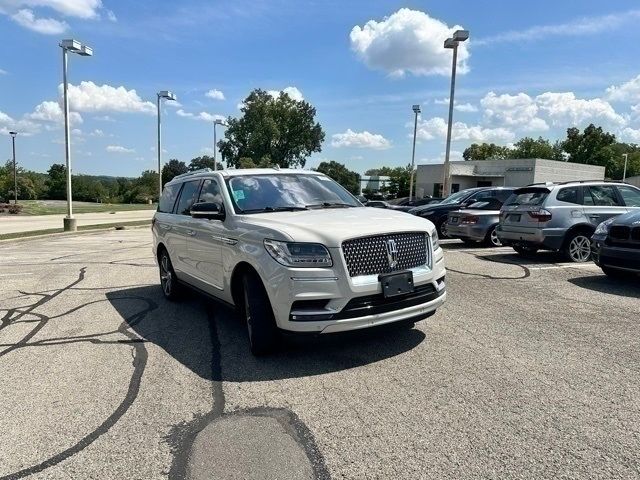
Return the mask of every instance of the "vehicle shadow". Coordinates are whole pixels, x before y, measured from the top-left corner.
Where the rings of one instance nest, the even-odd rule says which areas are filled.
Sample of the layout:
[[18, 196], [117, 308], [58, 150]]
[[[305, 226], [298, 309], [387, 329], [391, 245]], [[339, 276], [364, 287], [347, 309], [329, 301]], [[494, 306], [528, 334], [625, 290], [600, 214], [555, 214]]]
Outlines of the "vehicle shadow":
[[[425, 334], [421, 330], [395, 326], [342, 334], [284, 341], [282, 350], [269, 356], [257, 358], [250, 354], [246, 329], [234, 311], [195, 293], [189, 293], [183, 301], [176, 303], [165, 301], [159, 286], [146, 286], [126, 289], [107, 293], [108, 300], [135, 333], [147, 341], [157, 345], [179, 362], [201, 377], [214, 380], [238, 382], [271, 380], [311, 376], [354, 368], [387, 359], [409, 351], [426, 339]], [[138, 315], [143, 309], [148, 310], [144, 316]]]
[[[562, 252], [546, 251], [540, 251], [529, 256], [520, 255], [514, 251], [512, 252], [491, 254], [489, 259], [496, 262], [514, 264], [523, 266], [534, 265], [552, 265], [560, 263], [567, 263], [569, 262]], [[485, 250], [490, 253], [491, 249]]]
[[640, 298], [640, 277], [630, 277], [627, 279], [616, 279], [610, 278], [605, 275], [590, 275], [592, 276], [577, 277], [568, 279], [569, 282], [579, 287], [591, 290], [600, 293], [606, 293], [626, 297]]

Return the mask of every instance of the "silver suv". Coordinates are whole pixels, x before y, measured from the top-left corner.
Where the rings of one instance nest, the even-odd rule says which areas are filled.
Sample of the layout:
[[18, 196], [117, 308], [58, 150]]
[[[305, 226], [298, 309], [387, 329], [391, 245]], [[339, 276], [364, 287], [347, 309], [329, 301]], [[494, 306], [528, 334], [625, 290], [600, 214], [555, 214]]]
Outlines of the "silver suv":
[[576, 181], [576, 182], [537, 184], [518, 189], [514, 193], [505, 203], [501, 210], [500, 223], [496, 233], [503, 244], [512, 246], [518, 253], [525, 255], [532, 254], [541, 249], [563, 251], [569, 260], [575, 262], [587, 262], [591, 256], [591, 237], [600, 223], [612, 217], [640, 208], [640, 189], [622, 182], [595, 181]]
[[280, 331], [320, 334], [359, 329], [395, 322], [412, 324], [433, 314], [446, 298], [444, 261], [434, 224], [427, 220], [392, 210], [365, 207], [347, 191], [327, 176], [313, 171], [265, 169], [223, 170], [180, 175], [165, 186], [153, 223], [154, 251], [159, 267], [162, 292], [170, 300], [178, 298], [181, 286], [188, 286], [236, 307], [246, 321], [252, 353], [265, 353], [275, 347]]

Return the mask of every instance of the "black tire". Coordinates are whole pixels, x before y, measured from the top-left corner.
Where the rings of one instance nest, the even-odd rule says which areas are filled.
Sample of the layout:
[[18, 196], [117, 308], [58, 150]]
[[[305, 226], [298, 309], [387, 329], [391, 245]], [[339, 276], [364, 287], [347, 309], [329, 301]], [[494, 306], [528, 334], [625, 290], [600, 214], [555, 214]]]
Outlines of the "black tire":
[[445, 217], [440, 219], [436, 221], [436, 226], [438, 233], [440, 239], [447, 239], [451, 238], [446, 232], [446, 224], [448, 219], [445, 215]]
[[474, 240], [464, 238], [462, 239], [461, 239], [464, 244], [468, 246], [478, 246], [479, 242], [478, 242]]
[[635, 275], [631, 272], [625, 271], [603, 266], [601, 266], [602, 271], [610, 278], [618, 280], [626, 280], [631, 279]]
[[248, 333], [251, 351], [253, 355], [260, 356], [273, 352], [276, 348], [279, 342], [279, 337], [273, 312], [268, 296], [260, 279], [256, 273], [246, 273], [243, 278], [243, 293], [244, 305], [242, 309], [247, 326]]
[[579, 230], [571, 233], [566, 238], [563, 248], [563, 253], [568, 260], [575, 263], [584, 263], [591, 260], [591, 239], [590, 241], [591, 234], [588, 232]]
[[502, 244], [497, 236], [497, 225], [494, 225], [494, 226], [490, 228], [483, 242], [484, 246], [491, 247], [498, 247], [502, 246]]
[[163, 248], [160, 253], [158, 259], [161, 287], [165, 298], [171, 301], [178, 301], [182, 296], [182, 289], [179, 283], [171, 262], [169, 255], [166, 249]]
[[512, 248], [520, 255], [524, 257], [533, 257], [537, 253], [538, 249], [534, 247], [525, 246], [521, 245], [513, 245]]

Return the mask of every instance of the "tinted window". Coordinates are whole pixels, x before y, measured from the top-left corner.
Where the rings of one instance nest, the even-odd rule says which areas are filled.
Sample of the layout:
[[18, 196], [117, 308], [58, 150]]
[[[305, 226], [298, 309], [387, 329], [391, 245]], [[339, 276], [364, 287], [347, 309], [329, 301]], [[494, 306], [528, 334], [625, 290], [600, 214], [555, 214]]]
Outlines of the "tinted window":
[[537, 206], [542, 205], [550, 192], [546, 189], [532, 189], [517, 190], [505, 203], [505, 206], [520, 206], [518, 205]]
[[165, 186], [162, 193], [159, 204], [158, 208], [158, 212], [172, 213], [176, 198], [179, 191], [180, 184], [175, 184], [173, 185]]
[[498, 200], [502, 203], [503, 203], [512, 195], [513, 191], [513, 190], [502, 189], [500, 190], [495, 191], [495, 195]]
[[205, 202], [210, 203], [214, 202], [222, 205], [222, 201], [221, 192], [219, 186], [216, 180], [212, 179], [206, 179], [203, 183], [198, 200], [198, 203]]
[[618, 189], [623, 198], [625, 205], [631, 207], [640, 207], [640, 190], [632, 187], [624, 186], [619, 186]]
[[500, 210], [502, 206], [502, 202], [496, 198], [490, 198], [473, 204], [468, 207], [469, 209], [490, 210]]
[[585, 187], [584, 194], [584, 205], [609, 206], [620, 206], [620, 202], [618, 200], [614, 186], [603, 185], [601, 186], [595, 186]]
[[190, 210], [192, 205], [194, 204], [197, 197], [200, 180], [185, 182], [181, 192], [176, 213], [183, 215], [190, 215]]
[[578, 187], [570, 187], [566, 188], [561, 188], [557, 194], [557, 200], [568, 203], [579, 204], [578, 196], [579, 192], [578, 191]]
[[495, 191], [492, 191], [488, 190], [486, 191], [482, 191], [475, 194], [467, 200], [466, 199], [465, 203], [470, 203], [477, 202], [482, 200], [491, 198], [491, 197], [495, 196]]

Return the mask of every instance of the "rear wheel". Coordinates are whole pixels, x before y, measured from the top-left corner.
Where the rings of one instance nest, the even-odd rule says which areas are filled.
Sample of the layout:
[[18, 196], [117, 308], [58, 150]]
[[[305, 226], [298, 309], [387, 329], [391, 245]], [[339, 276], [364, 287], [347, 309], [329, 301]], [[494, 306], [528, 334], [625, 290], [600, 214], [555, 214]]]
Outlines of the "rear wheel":
[[487, 234], [486, 239], [485, 237], [484, 243], [486, 246], [493, 247], [497, 247], [502, 246], [502, 244], [497, 234], [497, 225], [491, 228]]
[[259, 277], [254, 273], [246, 273], [243, 278], [243, 284], [244, 306], [243, 310], [248, 332], [251, 351], [255, 356], [264, 355], [271, 352], [276, 348], [279, 338], [272, 307], [265, 289]]
[[179, 299], [181, 295], [181, 288], [177, 281], [177, 277], [174, 270], [167, 250], [163, 248], [159, 256], [159, 267], [161, 287], [164, 295], [168, 300], [175, 301]]
[[538, 249], [538, 248], [522, 245], [513, 245], [512, 248], [520, 255], [525, 257], [529, 257], [533, 256], [537, 253]]
[[589, 261], [591, 257], [591, 242], [588, 233], [579, 231], [570, 234], [565, 243], [565, 246], [563, 250], [568, 260], [577, 263], [583, 263]]
[[436, 225], [440, 239], [446, 239], [450, 238], [448, 234], [447, 233], [447, 217], [445, 217], [438, 221]]

